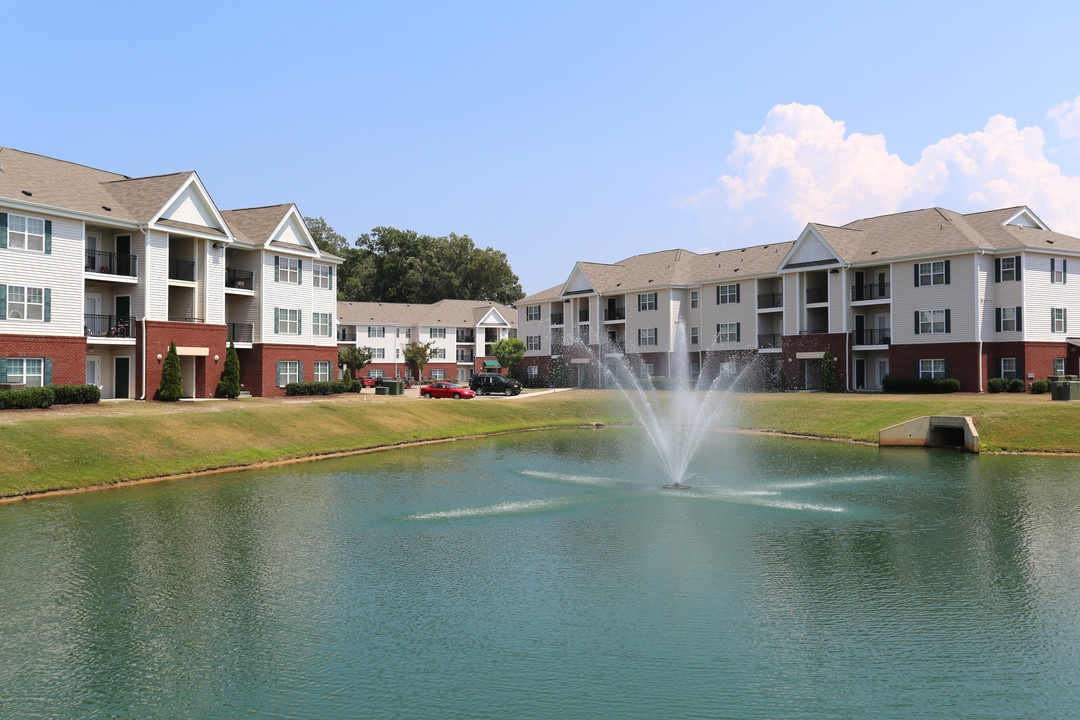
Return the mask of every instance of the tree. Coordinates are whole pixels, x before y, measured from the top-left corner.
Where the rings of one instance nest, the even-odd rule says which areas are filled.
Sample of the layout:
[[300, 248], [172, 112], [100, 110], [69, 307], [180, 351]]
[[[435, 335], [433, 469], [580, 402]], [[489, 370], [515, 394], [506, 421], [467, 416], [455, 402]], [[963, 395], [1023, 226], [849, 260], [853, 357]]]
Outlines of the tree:
[[423, 376], [423, 370], [426, 365], [437, 353], [436, 343], [433, 341], [428, 343], [412, 342], [405, 347], [403, 356], [406, 363], [416, 369], [416, 376], [419, 381]]
[[346, 369], [345, 373], [346, 377], [352, 378], [351, 371], [358, 371], [371, 362], [373, 355], [372, 349], [365, 347], [339, 347], [338, 365]]
[[836, 359], [830, 350], [825, 350], [820, 365], [820, 376], [822, 389], [827, 392], [835, 392], [838, 390], [837, 385], [837, 368]]
[[490, 354], [498, 360], [501, 366], [508, 369], [508, 371], [514, 371], [525, 355], [526, 347], [524, 342], [517, 338], [506, 338], [496, 342], [491, 346]]
[[216, 393], [217, 397], [228, 398], [235, 398], [239, 396], [240, 392], [240, 368], [238, 356], [233, 342], [230, 342], [227, 350], [226, 357], [222, 374], [217, 386]]
[[162, 377], [158, 392], [158, 399], [167, 402], [176, 402], [183, 396], [183, 384], [178, 353], [174, 342], [171, 342], [167, 353], [162, 364]]
[[338, 233], [321, 217], [316, 218], [304, 217], [306, 227], [320, 250], [343, 258], [351, 249], [347, 239]]

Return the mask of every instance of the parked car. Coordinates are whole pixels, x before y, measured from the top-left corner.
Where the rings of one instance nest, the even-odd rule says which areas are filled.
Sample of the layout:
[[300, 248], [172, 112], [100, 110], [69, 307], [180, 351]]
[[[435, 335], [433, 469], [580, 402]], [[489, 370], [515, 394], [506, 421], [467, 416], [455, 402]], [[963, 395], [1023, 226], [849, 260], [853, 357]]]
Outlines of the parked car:
[[469, 385], [478, 395], [491, 394], [519, 395], [522, 389], [522, 385], [519, 381], [509, 378], [497, 373], [477, 373], [472, 376]]
[[464, 387], [452, 382], [440, 382], [431, 383], [420, 388], [420, 396], [423, 398], [439, 398], [466, 399], [473, 398], [476, 394], [472, 389]]
[[366, 376], [362, 376], [358, 379], [361, 381], [363, 387], [374, 387], [376, 384], [376, 379], [371, 377]]

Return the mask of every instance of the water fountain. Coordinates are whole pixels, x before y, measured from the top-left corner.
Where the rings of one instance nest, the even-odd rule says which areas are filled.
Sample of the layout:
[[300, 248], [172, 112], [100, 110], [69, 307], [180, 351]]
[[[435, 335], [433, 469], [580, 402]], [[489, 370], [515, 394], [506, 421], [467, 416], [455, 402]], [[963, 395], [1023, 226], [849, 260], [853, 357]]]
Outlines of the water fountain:
[[601, 351], [598, 361], [607, 384], [616, 387], [630, 404], [636, 417], [643, 427], [669, 481], [662, 488], [672, 490], [686, 490], [692, 487], [684, 482], [689, 476], [689, 466], [708, 434], [715, 426], [729, 396], [725, 388], [733, 378], [723, 373], [714, 372], [707, 362], [702, 364], [700, 373], [695, 377], [691, 374], [691, 352], [688, 346], [686, 329], [681, 319], [675, 329], [675, 344], [662, 392], [656, 386], [651, 377], [639, 375], [623, 353]]

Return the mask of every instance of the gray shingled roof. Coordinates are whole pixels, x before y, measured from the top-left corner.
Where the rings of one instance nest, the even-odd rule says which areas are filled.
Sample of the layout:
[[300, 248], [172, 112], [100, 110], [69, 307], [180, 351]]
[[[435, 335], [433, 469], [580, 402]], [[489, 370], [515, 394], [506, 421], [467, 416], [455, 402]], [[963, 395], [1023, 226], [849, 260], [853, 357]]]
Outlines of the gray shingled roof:
[[222, 216], [237, 239], [250, 244], [264, 245], [271, 235], [292, 208], [292, 204], [279, 204], [271, 206], [222, 211]]
[[516, 325], [517, 309], [494, 302], [463, 300], [443, 300], [432, 304], [358, 302], [338, 302], [338, 323], [362, 325], [373, 323], [403, 326], [417, 326], [476, 327], [493, 306], [512, 326]]

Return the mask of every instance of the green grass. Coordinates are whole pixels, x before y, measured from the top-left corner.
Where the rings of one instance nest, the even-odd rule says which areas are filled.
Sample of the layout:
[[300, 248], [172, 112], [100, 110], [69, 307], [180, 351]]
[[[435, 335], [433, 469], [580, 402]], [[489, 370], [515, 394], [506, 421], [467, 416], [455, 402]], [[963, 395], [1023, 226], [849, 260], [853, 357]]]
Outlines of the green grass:
[[[538, 428], [634, 423], [633, 415], [617, 393], [606, 391], [576, 391], [507, 400], [494, 398], [465, 401], [423, 401], [412, 398], [377, 399], [369, 395], [272, 400], [252, 399], [198, 403], [120, 403], [89, 407], [70, 406], [40, 411], [19, 411], [0, 413], [0, 446], [4, 449], [0, 472], [0, 498], [57, 489], [81, 488], [124, 481], [390, 446], [416, 442]], [[788, 393], [734, 395], [722, 422], [732, 427], [875, 443], [880, 429], [923, 415], [973, 415], [983, 452], [1080, 452], [1080, 404], [1051, 402], [1048, 395], [951, 395], [921, 396]]]

